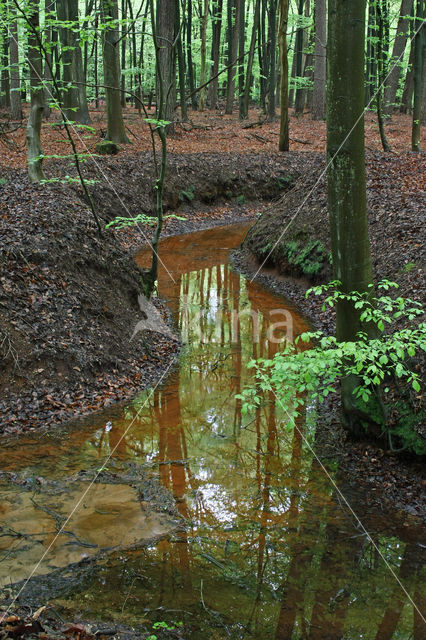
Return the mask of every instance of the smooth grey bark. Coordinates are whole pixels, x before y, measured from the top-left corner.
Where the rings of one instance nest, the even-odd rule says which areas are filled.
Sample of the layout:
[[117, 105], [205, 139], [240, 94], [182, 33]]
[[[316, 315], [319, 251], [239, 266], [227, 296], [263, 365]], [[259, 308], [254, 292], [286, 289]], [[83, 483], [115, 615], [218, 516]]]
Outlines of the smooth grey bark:
[[[327, 81], [327, 153], [328, 175], [328, 202], [334, 275], [341, 283], [341, 292], [346, 293], [357, 291], [362, 293], [371, 291], [372, 275], [366, 206], [365, 148], [364, 143], [364, 52], [365, 28], [365, 0], [328, 0]], [[345, 376], [341, 382], [341, 391], [344, 425], [351, 432], [357, 434], [362, 432], [361, 421], [370, 422], [371, 410], [356, 399], [353, 390], [360, 383], [355, 376]], [[337, 308], [336, 338], [340, 341], [356, 341], [358, 332], [367, 328], [361, 324], [359, 312], [351, 302], [339, 301]]]
[[238, 80], [239, 108], [239, 112], [240, 118], [243, 109], [244, 91], [244, 84], [245, 80], [244, 69], [244, 54], [245, 50], [246, 28], [245, 12], [246, 8], [246, 0], [240, 0], [239, 7], [239, 23], [238, 46], [238, 56], [239, 60], [237, 68]]
[[405, 50], [409, 28], [409, 21], [413, 5], [413, 0], [402, 0], [392, 54], [389, 64], [389, 74], [385, 86], [383, 101], [383, 114], [387, 116], [391, 115], [395, 107], [396, 95], [400, 81], [402, 65], [402, 58]]
[[412, 151], [416, 152], [420, 152], [421, 126], [422, 94], [423, 90], [423, 80], [424, 62], [426, 46], [426, 31], [424, 21], [425, 13], [425, 9], [423, 0], [417, 0], [416, 5], [416, 33], [414, 41], [413, 81], [414, 79], [413, 90], [413, 109], [412, 132]]
[[22, 108], [21, 103], [19, 62], [18, 41], [18, 30], [16, 8], [12, 2], [9, 9], [11, 18], [10, 25], [10, 43], [9, 47], [10, 59], [10, 77], [11, 91], [10, 95], [11, 113], [11, 118], [14, 120], [22, 120]]
[[[62, 90], [62, 106], [64, 114], [68, 120], [73, 121], [77, 119], [78, 99], [78, 92], [73, 73], [73, 50], [74, 38], [71, 28], [62, 25], [59, 29], [59, 35], [61, 44]], [[70, 13], [71, 4], [66, 0], [56, 0], [57, 16], [59, 21], [64, 22], [71, 20]]]
[[119, 50], [118, 42], [119, 36], [117, 23], [118, 15], [118, 7], [117, 0], [102, 0], [103, 17], [108, 25], [103, 32], [103, 58], [107, 116], [107, 129], [106, 138], [117, 143], [128, 143], [129, 141], [125, 131], [120, 94], [120, 73]]
[[315, 7], [315, 42], [314, 65], [314, 80], [312, 116], [314, 120], [321, 120], [325, 118], [325, 102], [326, 80], [326, 24], [327, 0], [316, 0]]
[[280, 63], [280, 124], [279, 147], [279, 151], [289, 151], [289, 117], [288, 110], [289, 106], [288, 85], [288, 63], [287, 40], [288, 11], [289, 5], [289, 0], [280, 0], [279, 8], [280, 10], [279, 35]]
[[28, 168], [28, 175], [31, 182], [37, 183], [44, 179], [44, 175], [41, 156], [42, 152], [40, 137], [41, 127], [44, 105], [44, 93], [42, 85], [42, 56], [36, 34], [39, 32], [39, 0], [29, 0], [27, 7], [27, 20], [29, 25], [28, 40], [28, 60], [30, 76], [31, 96], [31, 100], [30, 109], [26, 131]]

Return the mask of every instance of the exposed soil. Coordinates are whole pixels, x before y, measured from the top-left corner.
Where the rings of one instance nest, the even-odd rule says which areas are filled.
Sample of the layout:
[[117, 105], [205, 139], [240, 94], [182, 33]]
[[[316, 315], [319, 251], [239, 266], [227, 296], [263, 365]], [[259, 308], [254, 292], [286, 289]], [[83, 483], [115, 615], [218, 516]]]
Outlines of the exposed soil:
[[111, 233], [99, 240], [89, 211], [69, 187], [54, 185], [42, 187], [30, 186], [23, 172], [16, 171], [8, 175], [8, 183], [0, 188], [1, 217], [0, 228], [1, 245], [0, 338], [1, 353], [0, 384], [0, 432], [11, 432], [47, 427], [121, 399], [156, 380], [177, 351], [178, 341], [157, 333], [139, 334], [131, 341], [132, 333], [141, 315], [138, 303], [142, 274], [128, 254], [119, 247]]

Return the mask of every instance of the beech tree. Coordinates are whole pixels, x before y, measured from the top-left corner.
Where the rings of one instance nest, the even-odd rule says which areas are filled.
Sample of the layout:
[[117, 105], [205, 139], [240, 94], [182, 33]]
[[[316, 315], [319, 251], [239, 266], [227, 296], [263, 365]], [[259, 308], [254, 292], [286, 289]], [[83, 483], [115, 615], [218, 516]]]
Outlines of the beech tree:
[[287, 43], [287, 34], [288, 12], [289, 5], [288, 0], [280, 0], [279, 42], [280, 52], [280, 75], [281, 79], [280, 90], [280, 104], [281, 108], [280, 125], [279, 151], [289, 151], [289, 139], [288, 92], [288, 66]]
[[[341, 283], [342, 293], [356, 291], [362, 293], [371, 291], [372, 269], [367, 223], [364, 130], [364, 72], [365, 0], [328, 0], [327, 81], [327, 151], [328, 177], [328, 202], [334, 275]], [[341, 380], [341, 390], [344, 422], [349, 431], [356, 432], [360, 429], [360, 419], [372, 420], [370, 407], [360, 405], [353, 392], [359, 381], [353, 374]], [[351, 302], [338, 300], [336, 336], [339, 341], [356, 341], [358, 332], [367, 328], [360, 322], [360, 313]]]
[[39, 0], [29, 0], [27, 10], [29, 28], [28, 33], [28, 60], [30, 73], [31, 101], [30, 109], [26, 131], [28, 166], [28, 173], [30, 181], [36, 183], [45, 178], [42, 166], [42, 151], [40, 137], [41, 128], [44, 106], [44, 92], [42, 82], [42, 54], [37, 34], [40, 34], [39, 17]]
[[106, 99], [107, 115], [107, 129], [106, 138], [116, 143], [125, 143], [129, 142], [124, 125], [120, 92], [121, 83], [120, 82], [119, 39], [119, 32], [117, 24], [118, 18], [118, 4], [117, 0], [101, 0], [103, 15], [105, 21], [103, 33], [103, 46], [104, 78]]
[[315, 7], [315, 43], [314, 66], [313, 110], [312, 113], [313, 119], [319, 120], [325, 118], [325, 100], [326, 78], [326, 17], [327, 13], [326, 4], [326, 0], [316, 0]]

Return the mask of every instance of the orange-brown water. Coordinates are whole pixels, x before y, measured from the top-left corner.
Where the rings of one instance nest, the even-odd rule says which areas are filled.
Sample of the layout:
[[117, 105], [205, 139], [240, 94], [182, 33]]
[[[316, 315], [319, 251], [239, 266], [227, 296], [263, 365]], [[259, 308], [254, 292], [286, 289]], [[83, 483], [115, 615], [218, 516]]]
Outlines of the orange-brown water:
[[[289, 303], [229, 269], [229, 252], [241, 242], [248, 225], [235, 225], [162, 240], [158, 292], [167, 302], [184, 343], [179, 362], [155, 391], [144, 391], [124, 406], [118, 406], [76, 425], [63, 437], [5, 445], [0, 453], [1, 469], [16, 473], [22, 484], [0, 483], [3, 534], [0, 538], [0, 583], [23, 581], [43, 554], [59, 526], [88, 487], [87, 477], [105, 466], [98, 483], [90, 489], [65, 527], [69, 535], [62, 534], [35, 572], [43, 576], [57, 568], [62, 580], [50, 580], [47, 593], [56, 605], [85, 615], [145, 627], [148, 636], [154, 621], [183, 622], [181, 638], [195, 639], [379, 638], [425, 639], [425, 628], [413, 602], [421, 611], [424, 601], [424, 553], [419, 526], [403, 517], [398, 522], [365, 511], [361, 497], [341, 487], [371, 535], [370, 540], [343, 503], [338, 491], [321, 468], [308, 445], [315, 439], [315, 411], [310, 403], [295, 432], [287, 430], [287, 413], [277, 408], [271, 396], [255, 415], [243, 415], [241, 401], [235, 397], [250, 380], [249, 362], [253, 357], [272, 357], [284, 335], [290, 340], [306, 329], [306, 322]], [[174, 517], [151, 509], [147, 492], [140, 509], [137, 470], [153, 473], [170, 493], [186, 527], [176, 530]], [[90, 571], [68, 565], [96, 555]], [[82, 579], [66, 588], [63, 580], [71, 573], [82, 573]], [[112, 484], [113, 474], [129, 474], [128, 483]], [[136, 260], [143, 266], [149, 265], [149, 253], [141, 252]], [[405, 594], [390, 568], [407, 589]], [[14, 535], [17, 531], [26, 533], [23, 539]]]

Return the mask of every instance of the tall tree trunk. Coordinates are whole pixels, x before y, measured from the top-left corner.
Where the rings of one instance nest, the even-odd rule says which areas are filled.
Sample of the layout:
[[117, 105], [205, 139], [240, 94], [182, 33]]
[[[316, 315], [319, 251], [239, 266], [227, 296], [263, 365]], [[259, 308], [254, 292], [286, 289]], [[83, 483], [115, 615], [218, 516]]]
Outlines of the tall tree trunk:
[[179, 2], [175, 2], [175, 33], [178, 34], [176, 43], [177, 51], [178, 69], [181, 115], [182, 121], [188, 121], [187, 110], [186, 96], [185, 73], [185, 60], [183, 52], [182, 39], [183, 28], [181, 29], [180, 9]]
[[304, 48], [304, 30], [302, 26], [302, 22], [304, 13], [304, 0], [298, 0], [298, 15], [299, 25], [296, 32], [295, 49], [295, 77], [294, 75], [295, 87], [294, 91], [295, 99], [294, 105], [295, 107], [295, 112], [297, 115], [301, 115], [300, 105], [302, 96], [300, 92], [299, 84], [302, 79]]
[[11, 2], [10, 9], [11, 20], [10, 25], [10, 69], [11, 91], [10, 95], [11, 109], [11, 118], [14, 120], [21, 120], [22, 118], [20, 75], [19, 68], [18, 35], [18, 29], [16, 11], [15, 5]]
[[316, 0], [315, 9], [315, 49], [314, 72], [313, 107], [312, 116], [314, 120], [321, 120], [325, 118], [325, 100], [326, 78], [326, 4], [327, 0]]
[[121, 102], [123, 109], [126, 105], [126, 80], [125, 76], [123, 72], [126, 67], [126, 53], [127, 31], [128, 29], [126, 19], [127, 21], [127, 0], [121, 0], [121, 18], [122, 22], [121, 31], [121, 39], [120, 43], [121, 47]]
[[227, 26], [228, 34], [228, 63], [229, 67], [227, 77], [227, 90], [225, 114], [232, 114], [233, 110], [235, 90], [235, 64], [237, 57], [237, 49], [239, 29], [239, 22], [240, 12], [239, 10], [240, 0], [228, 0], [228, 22]]
[[402, 58], [405, 50], [407, 38], [409, 31], [409, 21], [413, 5], [413, 0], [402, 0], [394, 44], [391, 58], [389, 62], [390, 69], [384, 92], [383, 105], [383, 111], [384, 115], [390, 116], [395, 108], [395, 101], [401, 75], [402, 62]]
[[8, 108], [10, 105], [10, 88], [9, 65], [9, 34], [7, 21], [3, 21], [2, 30], [1, 28], [2, 34], [1, 64], [1, 93], [0, 102], [1, 106]]
[[254, 17], [248, 58], [245, 79], [245, 85], [243, 99], [241, 104], [242, 108], [240, 112], [240, 119], [244, 119], [248, 117], [249, 106], [252, 81], [253, 66], [257, 33], [260, 19], [260, 0], [255, 0]]
[[39, 0], [28, 0], [27, 13], [29, 26], [28, 39], [28, 59], [30, 75], [31, 97], [31, 103], [26, 132], [28, 167], [28, 174], [31, 182], [37, 183], [44, 179], [41, 156], [42, 152], [40, 137], [41, 127], [44, 105], [44, 92], [41, 85], [42, 77], [42, 57], [37, 38], [37, 33], [39, 33]]
[[119, 39], [117, 22], [118, 20], [118, 5], [117, 0], [101, 0], [103, 17], [107, 24], [102, 37], [103, 53], [104, 79], [105, 88], [107, 117], [107, 131], [106, 138], [117, 143], [128, 143], [129, 141], [125, 131], [120, 95], [120, 76], [119, 49], [117, 44]]
[[222, 21], [223, 0], [216, 0], [213, 2], [212, 17], [213, 22], [212, 29], [212, 42], [211, 57], [212, 61], [211, 70], [211, 76], [212, 80], [209, 85], [208, 90], [208, 102], [211, 108], [216, 108], [218, 100], [218, 86], [219, 80], [216, 76], [219, 70], [220, 46], [220, 41]]
[[[61, 43], [62, 89], [62, 94], [61, 98], [63, 111], [67, 119], [71, 121], [77, 120], [78, 96], [77, 88], [73, 74], [73, 60], [74, 54], [73, 45], [75, 40], [73, 31], [70, 27], [60, 26], [59, 33]], [[69, 3], [68, 0], [57, 0], [56, 3], [58, 21], [65, 23], [71, 20], [70, 12], [73, 2]]]
[[50, 104], [52, 100], [52, 91], [53, 87], [52, 82], [52, 65], [53, 61], [52, 48], [52, 26], [50, 22], [55, 16], [55, 0], [45, 0], [45, 32], [44, 36], [45, 48], [44, 84], [44, 97], [45, 101], [43, 117], [46, 119], [50, 118], [51, 110]]
[[269, 90], [268, 88], [269, 100], [267, 106], [267, 116], [269, 121], [275, 120], [276, 116], [276, 102], [275, 98], [276, 84], [276, 24], [277, 0], [270, 0], [269, 10], [268, 33], [270, 43], [269, 46]]
[[365, 105], [370, 105], [374, 96], [376, 85], [376, 72], [377, 68], [376, 59], [376, 0], [368, 0], [368, 19], [367, 42], [366, 68], [365, 89]]
[[404, 83], [404, 87], [401, 99], [400, 112], [405, 113], [410, 113], [412, 106], [412, 99], [414, 80], [414, 41], [411, 41], [410, 48], [410, 52], [406, 75]]
[[420, 151], [421, 116], [422, 104], [423, 80], [424, 61], [426, 44], [426, 31], [424, 21], [425, 13], [425, 9], [423, 0], [416, 0], [416, 33], [414, 41], [414, 53], [413, 76], [414, 80], [413, 91], [413, 110], [412, 133], [412, 151], [416, 152]]
[[[77, 86], [78, 108], [74, 118], [81, 124], [88, 124], [91, 122], [88, 109], [86, 87], [86, 77], [84, 71], [82, 49], [80, 46], [80, 35], [74, 34], [73, 40], [72, 63], [72, 74]], [[71, 14], [71, 20], [78, 24], [79, 20], [78, 7], [78, 0], [68, 0]]]
[[268, 82], [269, 64], [268, 49], [266, 38], [266, 24], [267, 0], [261, 0], [260, 21], [258, 29], [258, 49], [259, 71], [259, 76], [260, 92], [259, 103], [262, 110], [266, 115], [266, 98]]
[[[163, 83], [164, 113], [162, 118], [171, 123], [166, 130], [170, 133], [173, 131], [173, 124], [176, 102], [176, 65], [174, 41], [175, 39], [175, 21], [174, 0], [157, 0], [157, 24], [158, 54], [158, 62]], [[160, 85], [159, 73], [157, 73], [157, 102], [159, 101]]]
[[198, 107], [198, 100], [197, 95], [195, 92], [195, 86], [194, 71], [192, 55], [192, 0], [187, 0], [188, 3], [187, 8], [188, 17], [187, 22], [187, 68], [189, 88], [191, 96], [192, 107], [195, 111]]
[[245, 78], [244, 71], [245, 59], [244, 55], [245, 51], [246, 27], [246, 0], [240, 0], [239, 7], [239, 19], [238, 52], [239, 61], [237, 66], [238, 80], [239, 109], [240, 117], [241, 117], [244, 90]]
[[279, 151], [289, 151], [289, 139], [288, 90], [288, 66], [287, 35], [288, 13], [289, 4], [288, 0], [280, 0], [279, 46], [280, 52], [280, 108], [281, 110], [280, 119]]
[[200, 84], [201, 88], [199, 94], [199, 110], [203, 111], [205, 107], [206, 95], [206, 87], [202, 87], [206, 83], [207, 75], [206, 61], [207, 41], [207, 25], [209, 6], [209, 0], [203, 0], [203, 14], [201, 17], [201, 43], [200, 58], [201, 56], [200, 65]]
[[[334, 275], [341, 283], [341, 290], [345, 293], [356, 291], [363, 293], [370, 292], [369, 286], [372, 282], [372, 268], [370, 254], [366, 208], [365, 154], [364, 139], [364, 58], [365, 23], [365, 0], [328, 0], [327, 87], [327, 152], [328, 178], [328, 202]], [[353, 433], [362, 433], [361, 419], [370, 420], [370, 410], [356, 400], [353, 390], [360, 383], [355, 376], [347, 376], [342, 379], [341, 389], [344, 426]], [[349, 301], [339, 301], [337, 308], [337, 319], [336, 336], [339, 341], [356, 341], [358, 332], [365, 329], [361, 323], [359, 313]]]
[[378, 64], [376, 99], [376, 108], [377, 112], [380, 136], [383, 150], [387, 152], [391, 150], [390, 146], [387, 140], [385, 129], [382, 107], [383, 87], [386, 75], [386, 53], [383, 49], [383, 43], [385, 39], [385, 19], [383, 10], [383, 6], [386, 5], [386, 1], [377, 0], [376, 9], [378, 30], [377, 53], [377, 66]]

